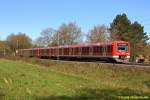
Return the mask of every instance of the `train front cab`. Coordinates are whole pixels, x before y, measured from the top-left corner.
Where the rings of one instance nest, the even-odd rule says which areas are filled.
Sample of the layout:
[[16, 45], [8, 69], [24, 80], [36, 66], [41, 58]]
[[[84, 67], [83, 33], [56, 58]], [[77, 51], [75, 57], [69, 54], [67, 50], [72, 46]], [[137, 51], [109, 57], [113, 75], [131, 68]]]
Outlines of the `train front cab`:
[[130, 44], [128, 42], [122, 41], [117, 41], [112, 43], [113, 47], [112, 56], [113, 54], [113, 59], [117, 62], [124, 63], [129, 62], [130, 56]]

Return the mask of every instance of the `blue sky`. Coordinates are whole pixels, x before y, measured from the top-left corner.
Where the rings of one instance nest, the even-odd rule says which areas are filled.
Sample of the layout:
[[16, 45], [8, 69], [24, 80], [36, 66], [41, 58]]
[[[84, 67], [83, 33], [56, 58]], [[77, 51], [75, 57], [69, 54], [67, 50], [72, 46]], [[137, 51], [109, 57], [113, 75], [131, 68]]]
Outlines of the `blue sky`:
[[39, 36], [41, 31], [46, 28], [49, 27], [56, 29], [63, 23], [73, 22], [77, 22], [75, 23], [82, 28], [82, 31], [86, 33], [91, 28], [95, 25], [104, 24], [109, 26], [109, 25], [117, 14], [126, 13], [131, 21], [139, 21], [145, 27], [145, 31], [149, 33], [149, 37], [150, 35], [150, 12], [149, 14], [150, 6], [150, 1], [148, 0], [0, 0], [0, 39], [4, 40], [10, 33], [24, 32], [28, 35], [33, 39], [35, 39]]

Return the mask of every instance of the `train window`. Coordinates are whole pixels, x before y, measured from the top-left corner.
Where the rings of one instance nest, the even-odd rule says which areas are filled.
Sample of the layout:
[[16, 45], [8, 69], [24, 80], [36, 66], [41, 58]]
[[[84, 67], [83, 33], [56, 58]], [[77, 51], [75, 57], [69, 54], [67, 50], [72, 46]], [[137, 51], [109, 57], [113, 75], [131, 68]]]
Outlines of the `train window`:
[[128, 44], [118, 44], [117, 47], [118, 50], [121, 51], [128, 51]]
[[69, 48], [66, 48], [67, 53], [69, 53]]
[[59, 53], [58, 51], [59, 55], [62, 55], [62, 48], [59, 48]]
[[64, 48], [64, 55], [69, 55], [69, 48]]
[[51, 52], [53, 56], [54, 54], [54, 49], [51, 49]]
[[74, 53], [76, 56], [79, 52], [79, 48], [74, 48]]
[[88, 55], [89, 53], [89, 47], [82, 47], [82, 55]]
[[96, 53], [101, 51], [101, 48], [99, 46], [95, 46], [94, 48], [94, 52], [96, 52]]
[[49, 54], [49, 49], [46, 49], [46, 54]]
[[108, 46], [108, 51], [111, 52], [112, 51], [112, 47], [110, 46]]
[[79, 50], [79, 48], [75, 48], [75, 52], [78, 52]]
[[43, 56], [44, 54], [44, 49], [41, 50], [42, 54]]

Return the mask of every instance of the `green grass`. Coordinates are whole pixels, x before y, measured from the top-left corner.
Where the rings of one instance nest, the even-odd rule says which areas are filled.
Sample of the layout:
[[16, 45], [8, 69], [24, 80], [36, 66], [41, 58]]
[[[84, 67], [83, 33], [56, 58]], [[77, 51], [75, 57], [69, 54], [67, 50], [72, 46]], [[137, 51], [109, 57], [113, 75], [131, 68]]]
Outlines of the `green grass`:
[[48, 60], [30, 59], [26, 59], [14, 61], [10, 60], [0, 59], [0, 100], [6, 99], [11, 100], [54, 100], [80, 100], [120, 100], [119, 96], [149, 96], [149, 100], [150, 98], [150, 68], [140, 68], [134, 67], [120, 66], [109, 64], [101, 64], [87, 63], [65, 62], [60, 62]]

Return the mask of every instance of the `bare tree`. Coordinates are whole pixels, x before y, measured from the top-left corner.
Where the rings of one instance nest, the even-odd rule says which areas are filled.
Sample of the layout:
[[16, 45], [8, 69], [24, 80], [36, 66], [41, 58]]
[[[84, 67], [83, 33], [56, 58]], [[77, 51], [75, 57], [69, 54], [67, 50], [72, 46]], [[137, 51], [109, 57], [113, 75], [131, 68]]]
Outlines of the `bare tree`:
[[67, 24], [62, 24], [59, 28], [56, 34], [53, 35], [53, 38], [51, 46], [52, 45], [59, 45], [57, 44], [61, 45], [74, 44], [76, 44], [80, 42], [82, 38], [81, 39], [81, 35], [82, 31], [81, 33], [81, 28], [80, 28], [74, 23], [71, 22]]
[[101, 25], [97, 25], [99, 26], [94, 26], [94, 28], [90, 30], [87, 36], [88, 43], [89, 42], [101, 42], [109, 39], [109, 33], [107, 28], [105, 27], [107, 26]]
[[35, 43], [36, 45], [41, 47], [45, 47], [52, 43], [52, 39], [54, 34], [56, 34], [56, 31], [54, 29], [50, 28], [47, 28], [41, 31], [43, 32], [39, 33], [42, 35], [38, 38], [37, 39]]
[[34, 41], [33, 45], [34, 43], [35, 47], [44, 47], [48, 44], [45, 45], [45, 43], [43, 37], [39, 37]]

